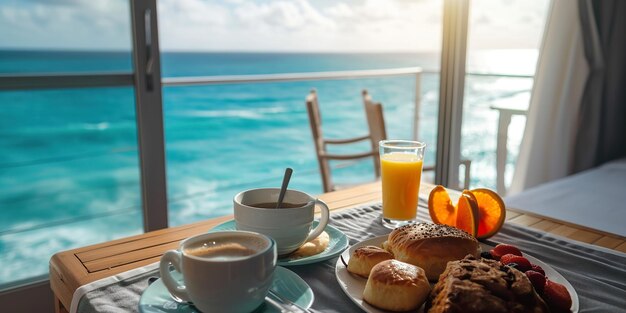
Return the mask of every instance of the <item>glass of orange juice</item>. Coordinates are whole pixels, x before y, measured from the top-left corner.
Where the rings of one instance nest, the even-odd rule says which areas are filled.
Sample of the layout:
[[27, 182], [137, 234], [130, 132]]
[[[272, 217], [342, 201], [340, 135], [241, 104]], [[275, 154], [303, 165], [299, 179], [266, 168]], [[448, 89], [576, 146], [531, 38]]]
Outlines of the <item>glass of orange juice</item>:
[[425, 144], [421, 142], [404, 140], [384, 140], [379, 143], [381, 164], [381, 171], [383, 202], [382, 224], [386, 227], [392, 229], [415, 220], [417, 214], [418, 198], [422, 169]]

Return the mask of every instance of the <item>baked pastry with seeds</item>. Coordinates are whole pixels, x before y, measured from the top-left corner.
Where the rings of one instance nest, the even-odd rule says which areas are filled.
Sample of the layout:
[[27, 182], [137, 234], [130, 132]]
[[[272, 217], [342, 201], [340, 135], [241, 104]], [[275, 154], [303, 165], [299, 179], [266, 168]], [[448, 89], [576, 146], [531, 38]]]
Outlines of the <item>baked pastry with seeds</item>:
[[464, 231], [454, 227], [440, 224], [426, 223], [415, 223], [402, 226], [395, 229], [390, 233], [388, 239], [384, 244], [384, 248], [393, 254], [395, 259], [423, 268], [426, 273], [427, 278], [431, 281], [437, 281], [441, 273], [445, 270], [446, 266], [449, 261], [460, 260], [469, 254], [475, 257], [480, 256], [480, 247], [478, 242], [475, 238]]

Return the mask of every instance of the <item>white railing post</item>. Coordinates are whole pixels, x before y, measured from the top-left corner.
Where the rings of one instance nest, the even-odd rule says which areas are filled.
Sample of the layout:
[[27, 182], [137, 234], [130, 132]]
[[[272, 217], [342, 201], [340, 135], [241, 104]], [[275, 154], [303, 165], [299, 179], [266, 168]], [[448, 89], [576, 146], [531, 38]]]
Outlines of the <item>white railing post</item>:
[[508, 153], [507, 145], [508, 141], [508, 131], [513, 115], [526, 115], [527, 111], [528, 110], [508, 108], [500, 106], [491, 106], [490, 108], [498, 111], [499, 115], [497, 134], [496, 159], [496, 189], [499, 194], [504, 195], [506, 194], [505, 176], [506, 170], [506, 164]]
[[413, 130], [413, 140], [419, 141], [419, 123], [421, 107], [421, 72], [417, 72], [415, 76], [416, 77], [415, 88], [415, 104], [414, 109]]

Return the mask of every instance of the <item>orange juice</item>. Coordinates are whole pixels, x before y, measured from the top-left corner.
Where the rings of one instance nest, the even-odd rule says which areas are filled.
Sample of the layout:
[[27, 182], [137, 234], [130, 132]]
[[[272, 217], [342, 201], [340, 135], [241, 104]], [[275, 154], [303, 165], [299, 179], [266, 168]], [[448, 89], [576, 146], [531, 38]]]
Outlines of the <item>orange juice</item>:
[[416, 154], [398, 153], [391, 153], [381, 156], [381, 170], [383, 194], [383, 217], [388, 219], [401, 220], [408, 220], [415, 219], [417, 212], [418, 198], [422, 169], [422, 160]]

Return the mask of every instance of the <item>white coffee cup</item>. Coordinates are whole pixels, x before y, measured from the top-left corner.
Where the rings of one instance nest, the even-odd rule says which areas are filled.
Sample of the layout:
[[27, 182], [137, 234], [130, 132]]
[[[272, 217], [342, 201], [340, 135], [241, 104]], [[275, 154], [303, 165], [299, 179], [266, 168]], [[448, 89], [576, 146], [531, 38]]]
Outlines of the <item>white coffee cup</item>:
[[[264, 234], [242, 231], [222, 231], [203, 234], [189, 238], [181, 242], [178, 250], [169, 250], [162, 257], [160, 263], [160, 273], [164, 284], [172, 295], [182, 300], [191, 302], [201, 311], [207, 313], [219, 312], [238, 313], [251, 312], [262, 304], [271, 286], [277, 259], [277, 253], [275, 241]], [[182, 273], [183, 279], [183, 285], [171, 277], [170, 264], [178, 271]]]
[[[271, 237], [276, 241], [279, 256], [288, 254], [296, 250], [306, 242], [315, 238], [323, 232], [328, 223], [329, 217], [329, 208], [324, 202], [300, 191], [292, 190], [287, 190], [283, 202], [287, 204], [297, 204], [297, 207], [283, 207], [278, 209], [267, 207], [258, 207], [259, 204], [276, 203], [280, 192], [280, 188], [260, 188], [241, 192], [234, 197], [234, 216], [237, 229], [262, 233]], [[311, 231], [316, 205], [321, 207], [321, 216], [318, 226]]]

